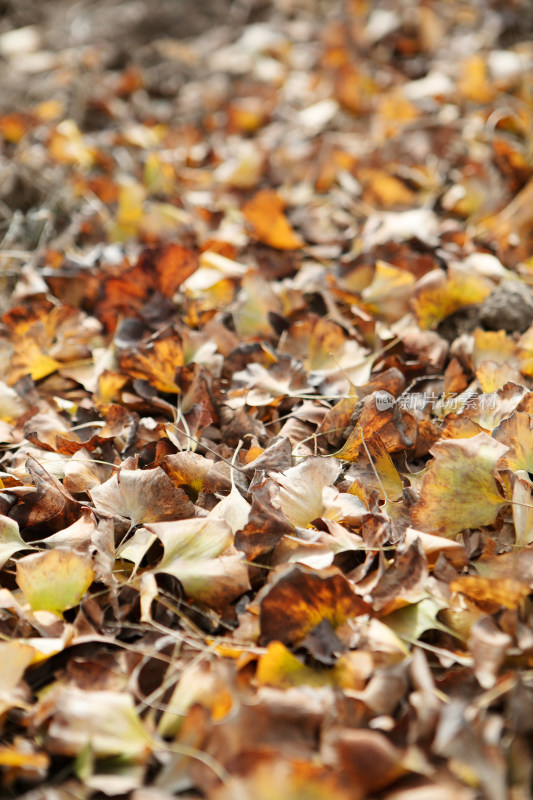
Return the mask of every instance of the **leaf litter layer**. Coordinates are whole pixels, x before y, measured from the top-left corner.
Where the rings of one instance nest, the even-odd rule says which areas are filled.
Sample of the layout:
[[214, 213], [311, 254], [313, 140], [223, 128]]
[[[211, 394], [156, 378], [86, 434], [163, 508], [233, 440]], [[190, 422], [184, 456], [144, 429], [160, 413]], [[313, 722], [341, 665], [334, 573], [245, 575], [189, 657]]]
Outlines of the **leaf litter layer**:
[[271, 3], [213, 3], [207, 18], [200, 7], [120, 3], [13, 7], [0, 26], [0, 54], [6, 66], [0, 110], [2, 315], [0, 334], [0, 481], [0, 778], [3, 797], [258, 798], [498, 799], [531, 797], [533, 681], [533, 499], [532, 495], [533, 337], [531, 16], [528, 2], [499, 3], [275, 0]]

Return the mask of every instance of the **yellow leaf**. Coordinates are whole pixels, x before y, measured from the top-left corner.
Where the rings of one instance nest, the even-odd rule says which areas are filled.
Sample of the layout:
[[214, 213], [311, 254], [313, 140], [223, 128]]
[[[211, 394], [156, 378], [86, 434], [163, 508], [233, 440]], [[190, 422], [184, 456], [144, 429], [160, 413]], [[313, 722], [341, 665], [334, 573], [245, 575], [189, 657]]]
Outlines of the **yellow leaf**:
[[411, 519], [414, 526], [428, 532], [451, 537], [465, 529], [493, 523], [500, 509], [506, 503], [499, 493], [494, 474], [497, 462], [508, 448], [485, 433], [480, 433], [475, 436], [465, 439], [452, 439], [436, 443], [429, 452], [435, 457], [424, 477], [420, 493], [420, 499], [411, 509]]
[[414, 275], [406, 270], [395, 267], [383, 261], [377, 260], [374, 278], [371, 284], [363, 290], [362, 295], [367, 310], [389, 322], [393, 322], [401, 318], [407, 313], [415, 279]]
[[511, 578], [491, 578], [469, 575], [459, 577], [451, 581], [449, 589], [453, 592], [459, 592], [466, 595], [475, 602], [481, 604], [490, 603], [513, 609], [518, 607], [531, 591], [528, 583]]
[[495, 440], [507, 446], [507, 451], [500, 460], [499, 466], [513, 470], [524, 470], [528, 472], [533, 472], [533, 417], [523, 412], [515, 411], [511, 416], [505, 419], [493, 430], [492, 435]]
[[482, 55], [477, 54], [466, 59], [462, 65], [462, 76], [458, 84], [458, 89], [465, 98], [476, 103], [487, 103], [493, 98], [495, 90], [489, 77], [486, 62]]
[[72, 551], [56, 549], [49, 551], [27, 556], [17, 561], [17, 583], [33, 611], [45, 610], [61, 616], [62, 612], [78, 604], [94, 579], [94, 572], [88, 559]]
[[475, 274], [459, 269], [450, 268], [447, 273], [440, 269], [433, 270], [425, 275], [419, 280], [415, 289], [412, 304], [420, 326], [425, 329], [434, 328], [444, 319], [455, 311], [465, 306], [482, 302], [491, 292], [493, 287], [489, 280]]

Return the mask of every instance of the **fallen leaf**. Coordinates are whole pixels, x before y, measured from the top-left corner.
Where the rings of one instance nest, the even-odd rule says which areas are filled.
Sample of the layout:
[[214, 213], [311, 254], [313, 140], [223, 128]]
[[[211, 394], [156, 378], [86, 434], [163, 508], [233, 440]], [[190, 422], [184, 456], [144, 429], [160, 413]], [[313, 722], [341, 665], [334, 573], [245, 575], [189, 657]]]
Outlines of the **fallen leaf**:
[[487, 607], [492, 611], [502, 606], [511, 609], [517, 608], [523, 602], [530, 592], [529, 584], [512, 578], [499, 577], [494, 579], [472, 575], [460, 576], [450, 582], [450, 591], [459, 592], [465, 595], [476, 603], [482, 608]]
[[520, 411], [514, 411], [510, 416], [502, 420], [498, 426], [492, 432], [493, 438], [507, 447], [507, 451], [502, 456], [498, 464], [499, 468], [507, 468], [513, 470], [522, 470], [533, 473], [533, 416]]
[[73, 551], [56, 549], [49, 551], [23, 557], [17, 561], [16, 581], [33, 611], [45, 610], [61, 616], [64, 611], [78, 605], [87, 590], [93, 581], [95, 574], [89, 558], [80, 555]]
[[17, 688], [21, 681], [26, 669], [33, 661], [35, 652], [33, 647], [20, 640], [14, 640], [6, 642], [0, 642], [0, 715], [4, 715], [8, 709], [26, 705], [24, 695], [17, 692]]
[[404, 316], [409, 311], [409, 303], [416, 278], [409, 272], [378, 260], [376, 264], [375, 273], [372, 283], [362, 291], [362, 297], [367, 311], [376, 316], [389, 322], [393, 322]]
[[492, 291], [492, 284], [485, 278], [457, 268], [450, 268], [447, 273], [442, 270], [438, 269], [426, 274], [417, 283], [414, 289], [412, 303], [419, 325], [424, 329], [434, 328], [443, 320], [457, 310], [466, 306], [482, 302]]
[[281, 198], [275, 191], [264, 189], [256, 193], [253, 198], [244, 204], [242, 208], [242, 213], [251, 226], [255, 237], [262, 242], [278, 249], [291, 250], [300, 248], [303, 244], [302, 238], [295, 234], [283, 212], [284, 204]]
[[60, 481], [44, 469], [32, 456], [26, 460], [25, 467], [32, 478], [36, 489], [32, 494], [24, 496], [21, 503], [11, 510], [11, 516], [18, 524], [20, 529], [31, 530], [32, 536], [38, 536], [41, 532], [45, 534], [65, 528], [77, 519], [81, 510], [79, 503], [74, 499]]
[[130, 520], [132, 527], [143, 523], [174, 519], [180, 519], [194, 516], [194, 507], [184, 491], [176, 487], [160, 467], [148, 470], [134, 470], [122, 469], [101, 485], [93, 488], [89, 492], [97, 512], [106, 515], [123, 517]]
[[164, 548], [164, 554], [160, 563], [155, 567], [154, 572], [161, 572], [173, 575], [180, 581], [187, 596], [218, 609], [223, 609], [229, 602], [245, 592], [249, 587], [248, 569], [241, 553], [224, 555], [233, 539], [231, 528], [225, 520], [210, 516], [202, 519], [146, 524], [146, 529], [160, 539]]
[[402, 752], [392, 744], [385, 735], [377, 731], [352, 729], [333, 726], [323, 738], [321, 745], [322, 759], [346, 777], [351, 784], [362, 788], [365, 793], [375, 793], [391, 785], [399, 778], [407, 773], [408, 769], [402, 764]]
[[104, 758], [114, 755], [143, 760], [147, 758], [153, 747], [153, 740], [143, 724], [136, 711], [132, 695], [113, 691], [89, 691], [66, 685], [57, 687], [49, 701], [53, 706], [50, 720], [46, 734], [47, 746], [52, 754], [68, 756], [76, 756], [89, 747], [96, 758]]
[[183, 349], [181, 343], [176, 337], [156, 341], [147, 348], [130, 350], [122, 353], [119, 359], [120, 368], [130, 376], [148, 381], [158, 390], [165, 393], [175, 394], [180, 393], [180, 389], [175, 380], [176, 369], [184, 364]]
[[289, 521], [295, 526], [306, 527], [316, 519], [321, 517], [323, 512], [323, 491], [326, 486], [333, 484], [340, 472], [340, 467], [338, 463], [331, 459], [314, 458], [310, 457], [300, 464], [287, 470], [283, 473], [271, 473], [272, 479], [280, 486], [279, 499], [279, 506]]
[[506, 503], [499, 491], [495, 476], [495, 470], [499, 459], [509, 448], [497, 442], [484, 432], [470, 438], [449, 440], [436, 443], [429, 451], [434, 457], [425, 475], [420, 492], [420, 499], [411, 509], [411, 519], [414, 526], [431, 533], [452, 537], [466, 528], [472, 528], [493, 523], [499, 511]]
[[370, 611], [368, 605], [356, 595], [347, 579], [335, 567], [315, 572], [307, 568], [296, 566], [281, 574], [267, 590], [261, 599], [260, 612], [261, 643], [265, 645], [276, 639], [287, 645], [299, 644], [323, 619], [328, 620], [334, 629], [350, 618], [364, 614]]
[[529, 544], [533, 543], [533, 499], [530, 482], [518, 478], [515, 483], [513, 489], [513, 501], [512, 510], [516, 541], [517, 548], [521, 548]]
[[21, 537], [19, 531], [19, 527], [16, 521], [0, 514], [0, 569], [4, 565], [9, 558], [17, 552], [23, 550], [34, 549], [32, 546], [27, 544]]

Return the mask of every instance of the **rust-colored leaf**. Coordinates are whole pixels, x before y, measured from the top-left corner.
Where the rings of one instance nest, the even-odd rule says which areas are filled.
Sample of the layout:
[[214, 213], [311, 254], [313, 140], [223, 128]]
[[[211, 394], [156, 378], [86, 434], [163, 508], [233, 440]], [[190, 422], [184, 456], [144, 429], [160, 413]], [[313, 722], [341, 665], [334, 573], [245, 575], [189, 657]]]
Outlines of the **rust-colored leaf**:
[[369, 609], [366, 603], [356, 595], [346, 578], [334, 568], [315, 572], [305, 567], [294, 567], [277, 578], [261, 600], [260, 613], [261, 640], [263, 644], [276, 640], [288, 645], [298, 644], [325, 619], [329, 621], [334, 629], [350, 618], [367, 613]]

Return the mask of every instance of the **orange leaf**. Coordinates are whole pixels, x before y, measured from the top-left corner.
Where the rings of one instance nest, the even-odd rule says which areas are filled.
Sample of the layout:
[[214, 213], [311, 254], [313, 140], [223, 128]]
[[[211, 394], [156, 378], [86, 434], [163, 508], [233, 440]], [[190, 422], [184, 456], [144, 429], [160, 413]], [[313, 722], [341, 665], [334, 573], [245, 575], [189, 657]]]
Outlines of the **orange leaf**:
[[305, 242], [293, 231], [283, 212], [284, 204], [282, 200], [276, 192], [271, 190], [261, 190], [243, 206], [242, 211], [246, 219], [252, 227], [255, 237], [262, 242], [278, 249], [291, 250], [300, 248]]

